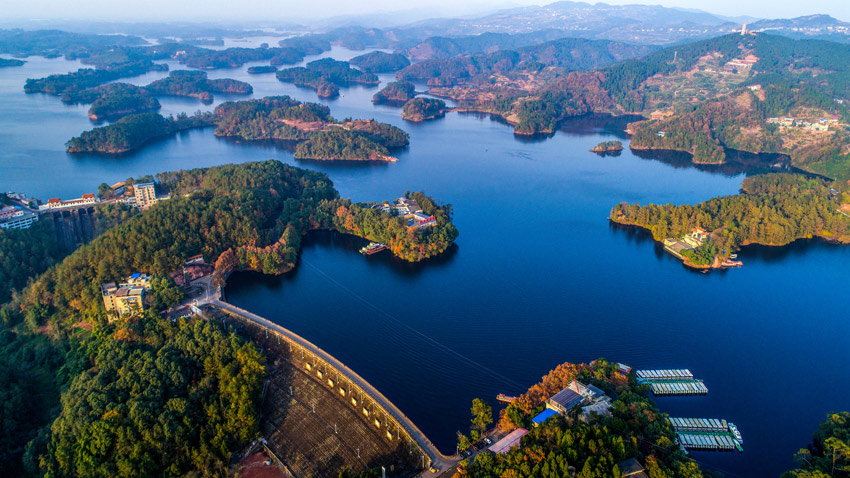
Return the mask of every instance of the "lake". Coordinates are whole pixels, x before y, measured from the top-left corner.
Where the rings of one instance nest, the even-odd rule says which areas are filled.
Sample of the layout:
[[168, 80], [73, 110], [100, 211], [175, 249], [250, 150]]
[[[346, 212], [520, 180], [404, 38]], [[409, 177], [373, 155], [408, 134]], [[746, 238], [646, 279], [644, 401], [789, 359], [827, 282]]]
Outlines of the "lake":
[[[612, 226], [605, 218], [617, 202], [695, 203], [719, 195], [735, 194], [746, 175], [766, 168], [752, 163], [695, 168], [679, 155], [622, 154], [602, 157], [587, 151], [602, 140], [625, 140], [625, 119], [594, 117], [573, 120], [549, 138], [517, 138], [508, 126], [485, 115], [452, 113], [443, 119], [417, 124], [402, 121], [399, 108], [373, 105], [369, 100], [378, 88], [342, 88], [340, 99], [324, 100], [336, 118], [363, 117], [396, 124], [410, 133], [410, 146], [397, 153], [398, 163], [334, 163], [294, 160], [290, 152], [267, 145], [242, 144], [213, 137], [212, 129], [190, 131], [122, 157], [65, 154], [63, 142], [93, 126], [86, 116], [88, 105], [63, 105], [56, 96], [23, 94], [24, 79], [71, 71], [83, 65], [59, 59], [30, 58], [24, 67], [0, 69], [0, 157], [1, 187], [41, 198], [71, 198], [95, 190], [98, 184], [156, 172], [272, 158], [327, 173], [341, 194], [356, 201], [388, 200], [418, 189], [452, 205], [460, 239], [446, 255], [420, 264], [401, 263], [384, 253], [366, 257], [356, 252], [366, 241], [338, 234], [318, 233], [307, 236], [297, 269], [281, 277], [268, 277], [253, 273], [233, 274], [226, 290], [227, 300], [283, 325], [328, 351], [377, 387], [446, 452], [454, 452], [455, 431], [468, 429], [471, 400], [479, 396], [495, 406], [496, 393], [519, 394], [560, 362], [583, 362], [603, 357], [639, 368], [688, 368], [710, 388], [707, 396], [657, 399], [658, 407], [674, 416], [724, 418], [737, 424], [745, 439], [745, 453], [693, 453], [698, 463], [731, 476], [774, 476], [793, 466], [792, 454], [809, 443], [811, 434], [829, 411], [850, 409], [850, 386], [843, 371], [850, 358], [850, 303], [846, 295], [850, 249], [804, 240], [785, 248], [747, 247], [739, 255], [744, 268], [701, 274], [688, 271], [642, 231]], [[273, 75], [248, 75], [245, 70], [256, 62], [236, 69], [211, 71], [209, 76], [238, 78], [254, 85], [254, 97], [287, 94], [304, 101], [318, 101], [314, 91], [278, 82]], [[227, 98], [219, 95], [212, 106], [181, 97], [161, 99], [163, 114], [210, 109]], [[123, 81], [144, 85], [166, 74], [157, 72]], [[362, 53], [334, 47], [331, 56], [342, 60]]]

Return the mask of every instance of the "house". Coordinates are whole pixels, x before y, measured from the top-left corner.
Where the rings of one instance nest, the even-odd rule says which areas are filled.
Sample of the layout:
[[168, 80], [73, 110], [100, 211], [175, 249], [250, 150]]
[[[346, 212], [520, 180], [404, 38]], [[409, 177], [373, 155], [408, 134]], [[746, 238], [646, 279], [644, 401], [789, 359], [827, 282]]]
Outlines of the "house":
[[634, 458], [631, 458], [617, 464], [618, 468], [619, 467], [623, 477], [626, 478], [649, 478], [646, 474], [642, 465]]
[[60, 209], [78, 207], [82, 207], [96, 204], [98, 201], [96, 197], [93, 193], [82, 194], [80, 198], [63, 201], [59, 198], [50, 198], [46, 204], [39, 206], [39, 211], [43, 212], [43, 211]]
[[691, 232], [683, 237], [683, 241], [693, 248], [699, 247], [704, 244], [709, 237], [709, 233], [700, 227], [694, 227]]
[[621, 363], [617, 363], [617, 372], [623, 375], [627, 375], [631, 373], [632, 369], [633, 368], [629, 366]]
[[563, 415], [565, 415], [574, 407], [582, 403], [584, 399], [582, 395], [573, 390], [568, 386], [550, 398], [546, 402], [546, 406], [551, 409]]
[[26, 209], [20, 206], [16, 206], [5, 206], [0, 209], [0, 229], [27, 229], [32, 226], [32, 224], [38, 221], [39, 216], [34, 212]]
[[136, 311], [140, 311], [144, 309], [144, 305], [145, 287], [133, 286], [128, 287], [118, 286], [113, 282], [102, 284], [102, 295], [105, 307], [108, 312], [113, 312], [120, 316], [126, 315]]

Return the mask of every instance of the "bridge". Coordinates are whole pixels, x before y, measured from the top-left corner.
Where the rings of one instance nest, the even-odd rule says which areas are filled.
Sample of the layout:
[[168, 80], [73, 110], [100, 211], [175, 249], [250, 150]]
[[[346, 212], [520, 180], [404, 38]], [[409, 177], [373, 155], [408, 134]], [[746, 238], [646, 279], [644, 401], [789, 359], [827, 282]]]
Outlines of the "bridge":
[[283, 327], [255, 314], [223, 301], [214, 293], [208, 303], [222, 312], [222, 319], [262, 348], [269, 360], [270, 379], [264, 391], [262, 431], [271, 449], [294, 475], [299, 477], [336, 475], [341, 468], [347, 466], [355, 470], [382, 465], [390, 475], [411, 476], [432, 466], [445, 470], [457, 464], [458, 458], [443, 455], [410, 419], [373, 386], [338, 360], [317, 346]]

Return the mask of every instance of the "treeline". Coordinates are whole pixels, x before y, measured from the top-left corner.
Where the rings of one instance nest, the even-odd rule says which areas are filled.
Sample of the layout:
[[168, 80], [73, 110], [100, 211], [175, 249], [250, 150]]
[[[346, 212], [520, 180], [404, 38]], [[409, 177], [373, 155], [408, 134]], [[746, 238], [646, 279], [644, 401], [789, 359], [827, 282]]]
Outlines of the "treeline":
[[416, 261], [437, 255], [445, 251], [458, 236], [458, 231], [451, 221], [451, 205], [437, 205], [433, 199], [420, 192], [409, 194], [420, 206], [425, 214], [435, 216], [436, 226], [420, 228], [409, 228], [406, 219], [373, 208], [374, 204], [355, 204], [348, 200], [336, 199], [321, 202], [315, 216], [318, 228], [334, 230], [363, 237], [371, 241], [387, 244], [394, 255], [408, 261]]
[[377, 103], [403, 104], [409, 100], [415, 98], [415, 86], [411, 83], [407, 81], [398, 81], [389, 83], [372, 97], [372, 102]]
[[166, 118], [156, 113], [140, 113], [126, 116], [109, 125], [95, 128], [69, 140], [66, 144], [66, 150], [73, 153], [84, 152], [95, 152], [113, 154], [125, 153], [138, 148], [151, 140], [171, 135], [179, 131], [213, 125], [214, 114], [210, 113], [197, 113], [191, 117], [184, 113], [177, 116]]
[[349, 62], [354, 65], [360, 67], [361, 70], [371, 73], [387, 73], [397, 71], [410, 65], [410, 62], [407, 57], [399, 53], [388, 53], [380, 51], [375, 51], [352, 58]]
[[612, 220], [624, 224], [640, 226], [650, 231], [655, 239], [659, 241], [669, 237], [681, 237], [695, 227], [701, 227], [711, 233], [710, 241], [716, 249], [732, 252], [747, 244], [784, 245], [799, 239], [817, 237], [844, 243], [850, 243], [850, 219], [839, 212], [838, 198], [829, 191], [829, 186], [821, 179], [808, 179], [800, 175], [784, 174], [766, 174], [747, 178], [742, 182], [741, 194], [716, 198], [694, 205], [659, 205], [619, 204], [612, 211]]
[[214, 98], [212, 93], [241, 94], [247, 95], [253, 92], [252, 86], [248, 83], [232, 79], [215, 79], [211, 80], [207, 78], [207, 73], [202, 71], [179, 70], [170, 72], [167, 78], [156, 80], [144, 88], [154, 95], [162, 95], [185, 96], [198, 98], [207, 103], [211, 103]]
[[389, 151], [382, 145], [355, 131], [338, 128], [308, 133], [307, 140], [297, 144], [293, 157], [297, 159], [333, 160], [374, 160], [379, 161], [388, 159]]
[[802, 449], [796, 454], [795, 459], [799, 465], [797, 469], [783, 473], [782, 478], [845, 478], [850, 477], [850, 413], [843, 411], [829, 414], [826, 420], [819, 425], [818, 431], [814, 433], [812, 443], [806, 448]]
[[[648, 397], [647, 387], [638, 385], [633, 376], [625, 377], [616, 373], [616, 366], [600, 359], [589, 366], [581, 364], [562, 364], [503, 411], [500, 424], [505, 431], [521, 426], [529, 428], [530, 432], [523, 438], [520, 446], [503, 455], [480, 453], [466, 471], [460, 472], [460, 477], [493, 478], [511, 477], [556, 478], [573, 475], [583, 477], [602, 477], [623, 476], [616, 464], [633, 457], [645, 466], [648, 476], [663, 478], [669, 477], [698, 478], [708, 475], [677, 446], [672, 426]], [[597, 386], [612, 398], [611, 417], [600, 415], [592, 417], [586, 423], [574, 409], [565, 416], [555, 415], [539, 426], [531, 427], [531, 418], [545, 408], [545, 400], [564, 388], [574, 379]]]
[[86, 57], [96, 52], [104, 52], [116, 46], [133, 46], [147, 44], [142, 37], [127, 35], [106, 35], [75, 33], [56, 30], [36, 30], [10, 29], [8, 30], [0, 30], [0, 52], [22, 57], [37, 55], [52, 58], [64, 55], [69, 60]]
[[25, 62], [21, 60], [16, 59], [12, 59], [0, 58], [0, 68], [7, 67], [11, 67], [22, 66]]
[[410, 100], [403, 105], [402, 114], [403, 119], [417, 122], [435, 118], [444, 115], [446, 106], [445, 102], [439, 99], [419, 97]]

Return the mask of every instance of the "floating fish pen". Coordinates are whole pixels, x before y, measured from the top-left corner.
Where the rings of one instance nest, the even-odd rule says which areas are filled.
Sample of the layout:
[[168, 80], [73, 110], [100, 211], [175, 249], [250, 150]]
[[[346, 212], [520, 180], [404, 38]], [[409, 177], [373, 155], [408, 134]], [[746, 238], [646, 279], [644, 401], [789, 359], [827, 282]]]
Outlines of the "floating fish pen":
[[660, 382], [647, 382], [651, 389], [654, 395], [658, 396], [681, 395], [703, 395], [707, 394], [708, 390], [701, 380], [684, 381], [674, 382], [670, 381]]
[[636, 376], [639, 380], [646, 381], [672, 381], [693, 380], [694, 378], [693, 374], [687, 369], [672, 369], [670, 370], [640, 370], [636, 371]]
[[734, 450], [743, 451], [742, 444], [743, 440], [735, 425], [722, 419], [690, 418], [680, 418], [672, 417], [668, 418], [677, 435], [680, 444], [684, 449], [698, 450], [714, 450], [727, 451]]

